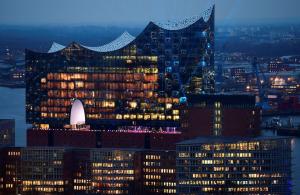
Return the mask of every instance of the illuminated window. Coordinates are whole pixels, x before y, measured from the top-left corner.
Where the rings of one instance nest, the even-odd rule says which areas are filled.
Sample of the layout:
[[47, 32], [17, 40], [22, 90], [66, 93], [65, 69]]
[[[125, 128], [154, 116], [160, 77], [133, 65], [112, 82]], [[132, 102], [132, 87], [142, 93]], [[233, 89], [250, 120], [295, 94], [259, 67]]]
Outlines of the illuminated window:
[[130, 102], [129, 104], [131, 108], [136, 108], [137, 106], [137, 102]]
[[47, 79], [46, 81], [46, 78], [41, 78], [41, 83], [46, 83]]
[[172, 104], [168, 103], [166, 105], [166, 109], [171, 109], [172, 108]]
[[49, 129], [49, 124], [40, 124], [40, 128], [43, 129]]
[[179, 115], [179, 110], [173, 110], [172, 113], [173, 111], [173, 115]]
[[122, 115], [121, 114], [117, 114], [116, 117], [116, 119], [122, 119]]
[[83, 88], [84, 86], [84, 82], [80, 81], [76, 81], [75, 83], [75, 87], [78, 88]]

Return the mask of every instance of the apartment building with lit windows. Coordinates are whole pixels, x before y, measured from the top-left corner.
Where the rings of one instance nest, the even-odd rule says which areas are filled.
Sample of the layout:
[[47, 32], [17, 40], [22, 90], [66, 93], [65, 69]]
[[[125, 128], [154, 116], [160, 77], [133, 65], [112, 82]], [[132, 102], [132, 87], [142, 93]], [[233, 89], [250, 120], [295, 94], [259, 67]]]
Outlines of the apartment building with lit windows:
[[19, 147], [2, 147], [4, 148], [0, 148], [0, 195], [14, 195], [18, 192], [21, 192], [21, 183], [22, 185], [21, 176], [21, 148]]
[[153, 150], [119, 148], [77, 149], [74, 149], [73, 158], [76, 158], [78, 163], [71, 163], [73, 164], [77, 164], [77, 168], [73, 170], [73, 193], [83, 193], [87, 192], [93, 194], [146, 194], [176, 194], [176, 184], [175, 161], [176, 154], [175, 151]]
[[137, 174], [135, 170], [135, 166], [136, 150], [132, 149], [101, 149], [90, 149], [91, 174], [91, 182], [92, 186], [91, 191], [98, 194], [133, 194], [136, 190], [136, 179], [135, 175]]
[[176, 153], [177, 151], [176, 162], [177, 188], [177, 193], [182, 195], [187, 194], [191, 195], [202, 194], [292, 194], [291, 171], [291, 139], [287, 137], [260, 137], [252, 138], [230, 137], [199, 137], [194, 139], [184, 141], [177, 144]]
[[176, 154], [175, 150], [172, 151], [125, 148], [87, 148], [53, 147], [35, 147], [13, 148], [6, 147], [0, 150], [1, 154], [0, 163], [0, 194], [7, 195], [19, 193], [24, 194], [56, 195], [59, 194], [69, 195], [84, 194], [137, 194], [176, 194], [176, 183], [175, 162]]
[[70, 195], [90, 193], [91, 194], [132, 194], [135, 190], [135, 175], [137, 174], [135, 170], [135, 162], [136, 150], [130, 149], [112, 149], [106, 148], [96, 149], [79, 148], [47, 147], [27, 147], [21, 149], [21, 169], [20, 174], [22, 190], [22, 194], [65, 194]]
[[140, 178], [139, 180], [141, 188], [141, 194], [149, 195], [152, 194], [176, 194], [176, 154], [175, 150], [144, 150], [139, 152], [140, 172]]
[[33, 193], [40, 194], [65, 194], [66, 190], [66, 185], [68, 185], [68, 181], [65, 181], [65, 177], [64, 172], [67, 165], [63, 163], [65, 159], [64, 156], [67, 149], [63, 148], [28, 147], [21, 149], [21, 182], [22, 180], [21, 188], [22, 194], [27, 194], [29, 195]]

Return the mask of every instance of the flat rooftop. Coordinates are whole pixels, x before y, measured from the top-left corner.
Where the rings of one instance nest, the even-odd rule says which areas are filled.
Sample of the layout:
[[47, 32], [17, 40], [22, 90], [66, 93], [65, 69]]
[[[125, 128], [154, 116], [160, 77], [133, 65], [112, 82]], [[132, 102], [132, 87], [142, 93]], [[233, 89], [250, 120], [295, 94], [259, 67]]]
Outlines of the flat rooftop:
[[208, 144], [227, 143], [231, 143], [242, 142], [253, 141], [272, 140], [286, 139], [290, 139], [292, 137], [286, 136], [268, 136], [250, 137], [233, 137], [215, 136], [201, 136], [203, 137], [198, 137], [193, 139], [182, 141], [177, 143], [176, 145], [180, 145], [199, 144]]

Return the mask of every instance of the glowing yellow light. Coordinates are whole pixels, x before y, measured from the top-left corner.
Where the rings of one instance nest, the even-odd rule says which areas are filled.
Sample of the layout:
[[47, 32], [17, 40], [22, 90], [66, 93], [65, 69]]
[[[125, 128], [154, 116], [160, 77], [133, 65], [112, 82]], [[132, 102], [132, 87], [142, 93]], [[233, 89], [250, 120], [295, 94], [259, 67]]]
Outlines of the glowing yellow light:
[[136, 108], [137, 106], [137, 102], [133, 102], [135, 101], [129, 103], [129, 104], [131, 108]]
[[171, 109], [172, 108], [172, 104], [168, 103], [166, 105], [166, 109]]

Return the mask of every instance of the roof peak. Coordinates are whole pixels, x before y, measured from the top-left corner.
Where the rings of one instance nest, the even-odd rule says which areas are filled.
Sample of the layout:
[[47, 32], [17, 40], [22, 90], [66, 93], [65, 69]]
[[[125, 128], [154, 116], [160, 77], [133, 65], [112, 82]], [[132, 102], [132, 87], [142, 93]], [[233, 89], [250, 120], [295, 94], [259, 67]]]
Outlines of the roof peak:
[[[113, 51], [121, 48], [125, 46], [135, 39], [135, 37], [131, 35], [128, 31], [124, 31], [122, 34], [112, 41], [106, 44], [100, 46], [92, 47], [87, 46], [74, 42], [70, 43], [68, 47], [75, 44], [94, 51], [102, 52]], [[66, 46], [60, 44], [55, 42], [53, 42], [49, 50], [48, 49], [48, 53], [53, 53], [62, 50], [66, 48]]]
[[156, 22], [154, 21], [153, 23], [161, 28], [165, 29], [166, 30], [178, 30], [183, 29], [189, 26], [202, 19], [203, 19], [204, 22], [207, 22], [210, 18], [212, 14], [213, 16], [214, 9], [214, 5], [209, 8], [210, 9], [205, 10], [202, 14], [189, 17], [179, 21], [171, 21], [169, 20], [165, 22]]
[[48, 53], [52, 53], [56, 52], [65, 48], [66, 46], [60, 44], [55, 42], [53, 42], [49, 50], [48, 49]]

